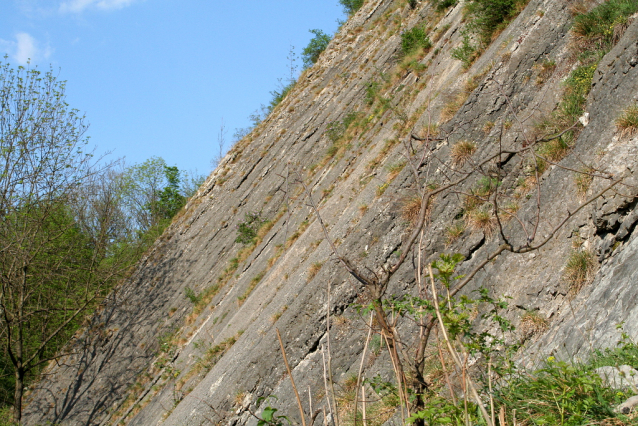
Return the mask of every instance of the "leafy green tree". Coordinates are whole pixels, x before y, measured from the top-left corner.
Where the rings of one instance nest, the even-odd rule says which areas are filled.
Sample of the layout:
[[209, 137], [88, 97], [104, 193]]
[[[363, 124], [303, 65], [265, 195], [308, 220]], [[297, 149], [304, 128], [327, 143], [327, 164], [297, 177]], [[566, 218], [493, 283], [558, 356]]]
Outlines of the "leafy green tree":
[[159, 200], [157, 204], [157, 213], [161, 219], [172, 219], [184, 205], [186, 201], [186, 197], [180, 193], [179, 182], [180, 184], [180, 174], [179, 169], [175, 166], [165, 166], [164, 170], [164, 174], [167, 181], [167, 184], [159, 195]]
[[303, 49], [302, 54], [303, 63], [305, 68], [307, 68], [311, 66], [317, 62], [321, 53], [326, 49], [328, 45], [332, 38], [319, 29], [313, 29], [308, 31], [315, 35], [310, 41], [308, 45]]
[[29, 379], [36, 376], [43, 365], [55, 358], [58, 350], [66, 343], [78, 326], [83, 317], [104, 294], [117, 275], [117, 263], [112, 263], [105, 269], [103, 260], [107, 252], [97, 240], [84, 233], [74, 209], [81, 209], [89, 197], [83, 186], [92, 177], [100, 175], [108, 165], [100, 168], [92, 154], [83, 152], [88, 141], [83, 136], [87, 128], [84, 117], [68, 107], [65, 98], [65, 82], [58, 80], [51, 71], [42, 73], [36, 69], [12, 68], [8, 63], [0, 64], [0, 349], [1, 365], [12, 377], [4, 377], [2, 384], [9, 382], [14, 386], [12, 398], [1, 402], [14, 404], [14, 421], [20, 422], [24, 387]]
[[357, 10], [361, 8], [364, 3], [364, 0], [339, 0], [339, 2], [344, 8], [344, 12], [349, 15], [353, 15]]
[[188, 198], [194, 194], [203, 181], [203, 177], [186, 175], [184, 179], [181, 178], [179, 169], [174, 166], [167, 166], [165, 160], [160, 157], [153, 157], [141, 163], [127, 168], [123, 171], [121, 178], [122, 182], [121, 187], [122, 197], [126, 212], [131, 219], [133, 228], [139, 234], [143, 234], [154, 228], [160, 232], [170, 220], [185, 204]]

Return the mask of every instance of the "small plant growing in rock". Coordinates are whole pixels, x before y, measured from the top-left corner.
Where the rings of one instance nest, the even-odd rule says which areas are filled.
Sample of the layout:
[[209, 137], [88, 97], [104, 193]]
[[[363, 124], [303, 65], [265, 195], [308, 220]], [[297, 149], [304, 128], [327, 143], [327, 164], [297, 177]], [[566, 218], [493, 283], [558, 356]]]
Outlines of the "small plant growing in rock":
[[412, 224], [416, 223], [417, 219], [418, 219], [421, 207], [421, 198], [418, 196], [414, 196], [404, 200], [401, 209], [401, 214], [402, 218]]
[[447, 245], [449, 245], [456, 241], [463, 233], [465, 230], [465, 224], [462, 222], [457, 222], [451, 226], [446, 229], [446, 234], [447, 236], [446, 241]]
[[186, 287], [185, 290], [185, 296], [195, 305], [199, 303], [201, 299], [201, 296], [197, 295], [190, 287]]
[[520, 333], [524, 339], [528, 339], [534, 336], [541, 334], [547, 330], [548, 326], [548, 320], [542, 316], [536, 311], [528, 311], [522, 316], [520, 325], [518, 329]]
[[594, 178], [592, 173], [595, 171], [590, 167], [586, 167], [579, 172], [575, 177], [575, 183], [577, 188], [577, 192], [580, 198], [584, 199], [592, 183]]
[[268, 220], [261, 218], [260, 213], [245, 213], [245, 220], [237, 226], [237, 236], [235, 242], [242, 243], [240, 244], [248, 245], [256, 241], [257, 237], [257, 230]]
[[406, 31], [401, 34], [401, 51], [404, 57], [405, 56], [409, 55], [419, 49], [427, 50], [427, 49], [431, 48], [432, 44], [424, 28], [418, 26]]
[[490, 211], [486, 208], [481, 208], [470, 211], [467, 217], [467, 223], [470, 229], [474, 231], [482, 231], [485, 235], [486, 238], [490, 238], [496, 229], [497, 225], [496, 219]]
[[314, 262], [309, 268], [307, 277], [308, 281], [311, 281], [317, 274], [320, 270], [324, 263], [320, 262]]
[[587, 284], [593, 279], [597, 264], [594, 254], [588, 250], [575, 250], [570, 255], [567, 262], [563, 275], [564, 280], [569, 284], [569, 292], [573, 295], [578, 293], [583, 286]]
[[616, 126], [621, 133], [621, 137], [634, 135], [638, 129], [638, 104], [634, 104], [625, 109], [619, 117], [615, 121]]
[[463, 40], [462, 45], [452, 50], [452, 58], [459, 60], [463, 62], [463, 67], [468, 70], [478, 55], [476, 46], [472, 42], [469, 34], [463, 34]]
[[454, 166], [459, 167], [463, 166], [471, 157], [476, 151], [477, 147], [475, 143], [467, 140], [463, 140], [458, 142], [452, 147], [450, 155], [452, 162]]

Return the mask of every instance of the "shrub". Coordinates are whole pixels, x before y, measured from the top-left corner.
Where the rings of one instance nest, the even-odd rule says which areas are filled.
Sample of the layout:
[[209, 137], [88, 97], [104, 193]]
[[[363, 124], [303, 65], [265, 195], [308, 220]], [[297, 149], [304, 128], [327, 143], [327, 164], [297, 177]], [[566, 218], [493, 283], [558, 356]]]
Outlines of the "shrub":
[[266, 108], [265, 112], [266, 116], [272, 112], [275, 108], [275, 107], [281, 103], [294, 87], [297, 81], [292, 81], [287, 85], [282, 87], [280, 91], [275, 90], [270, 92], [272, 98], [269, 104]]
[[520, 0], [468, 0], [468, 7], [471, 17], [471, 22], [470, 27], [479, 37], [480, 42], [484, 45], [488, 45], [491, 41], [492, 35], [504, 27], [509, 20], [515, 15], [519, 5], [525, 3]]
[[362, 7], [364, 3], [364, 0], [339, 0], [339, 3], [343, 6], [344, 10], [345, 13], [349, 15], [353, 15], [356, 11]]
[[303, 49], [302, 54], [303, 63], [305, 68], [310, 67], [318, 61], [320, 55], [327, 47], [332, 38], [319, 29], [313, 29], [308, 31], [315, 35], [310, 41], [308, 45]]
[[401, 34], [401, 49], [403, 56], [407, 56], [415, 51], [420, 48], [426, 50], [430, 48], [432, 44], [424, 28], [420, 27], [415, 27], [411, 29], [406, 31]]
[[465, 33], [467, 34], [463, 34], [463, 42], [461, 46], [452, 50], [452, 58], [462, 61], [465, 69], [468, 69], [477, 57], [477, 48], [472, 43], [469, 34]]
[[257, 237], [257, 230], [267, 221], [264, 219], [262, 219], [259, 213], [245, 213], [245, 220], [238, 225], [237, 230], [237, 236], [235, 242], [237, 242], [246, 245], [250, 244], [256, 241]]
[[448, 8], [449, 7], [457, 4], [457, 0], [430, 0], [431, 4], [435, 7], [438, 12], [442, 11]]
[[508, 412], [516, 411], [517, 420], [522, 424], [548, 425], [625, 424], [627, 423], [609, 422], [615, 415], [611, 406], [620, 402], [618, 393], [612, 389], [604, 387], [601, 378], [585, 365], [571, 365], [564, 362], [556, 361], [554, 357], [549, 357], [545, 367], [530, 374], [522, 374], [497, 390], [494, 399], [496, 404], [507, 407]]

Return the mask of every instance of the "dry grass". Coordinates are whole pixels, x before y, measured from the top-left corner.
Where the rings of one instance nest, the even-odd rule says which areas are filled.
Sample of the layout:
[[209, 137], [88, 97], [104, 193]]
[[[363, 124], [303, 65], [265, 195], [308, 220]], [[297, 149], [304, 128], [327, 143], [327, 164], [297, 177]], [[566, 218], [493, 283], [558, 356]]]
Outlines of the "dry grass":
[[458, 222], [453, 225], [447, 228], [446, 229], [446, 244], [449, 246], [459, 238], [464, 233], [465, 229], [465, 224], [462, 222]]
[[458, 142], [451, 148], [451, 152], [450, 154], [452, 162], [454, 166], [459, 167], [463, 166], [471, 157], [476, 151], [477, 146], [473, 141], [463, 140]]
[[308, 271], [307, 280], [308, 282], [312, 280], [317, 274], [320, 270], [322, 268], [323, 264], [322, 262], [315, 262], [309, 267]]
[[263, 278], [266, 272], [267, 271], [262, 271], [256, 276], [252, 279], [250, 283], [248, 288], [246, 290], [242, 295], [238, 297], [238, 305], [241, 306]]
[[469, 212], [466, 218], [467, 224], [469, 228], [473, 231], [478, 232], [483, 232], [486, 238], [490, 239], [497, 227], [497, 221], [492, 212], [485, 208], [481, 208], [479, 209], [475, 209]]
[[273, 324], [277, 322], [277, 321], [283, 314], [288, 308], [287, 304], [286, 306], [285, 304], [281, 309], [271, 316], [270, 320]]
[[401, 162], [387, 166], [388, 174], [388, 179], [390, 180], [394, 180], [403, 169], [407, 163], [404, 161]]
[[621, 133], [621, 137], [630, 136], [634, 135], [638, 129], [638, 104], [634, 104], [625, 109], [620, 116], [616, 119], [615, 123], [617, 128]]
[[445, 104], [440, 114], [440, 122], [446, 122], [452, 119], [465, 102], [468, 96], [464, 93], [461, 93]]
[[528, 339], [534, 336], [541, 334], [547, 330], [549, 324], [548, 320], [535, 311], [527, 311], [521, 319], [521, 322], [518, 329], [524, 339]]
[[550, 141], [541, 145], [537, 152], [543, 158], [555, 163], [561, 160], [568, 154], [572, 147], [562, 138], [558, 138]]
[[403, 200], [401, 208], [401, 217], [405, 220], [414, 225], [418, 219], [421, 208], [421, 197], [417, 196], [412, 196], [414, 197], [407, 198]]
[[576, 294], [587, 284], [593, 280], [597, 267], [597, 261], [595, 255], [590, 250], [575, 250], [570, 255], [563, 273], [563, 278], [569, 285], [569, 292], [572, 296]]
[[495, 124], [493, 121], [488, 121], [486, 122], [485, 122], [482, 128], [482, 130], [485, 134], [489, 134], [493, 128]]
[[593, 181], [593, 175], [594, 169], [590, 167], [586, 167], [579, 173], [575, 176], [575, 183], [577, 190], [578, 195], [580, 199], [585, 199], [587, 193]]

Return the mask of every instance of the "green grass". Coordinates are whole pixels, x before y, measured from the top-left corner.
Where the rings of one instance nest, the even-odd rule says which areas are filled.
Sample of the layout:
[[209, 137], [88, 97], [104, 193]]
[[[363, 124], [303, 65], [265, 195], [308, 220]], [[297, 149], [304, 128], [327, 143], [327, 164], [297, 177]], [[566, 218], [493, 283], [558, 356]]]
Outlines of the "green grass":
[[[616, 366], [625, 364], [638, 368], [638, 346], [629, 340], [627, 335], [623, 334], [623, 338], [616, 348], [595, 351], [588, 363], [571, 363], [558, 360], [551, 356], [545, 360], [542, 367], [534, 371], [502, 371], [501, 379], [494, 379], [492, 397], [498, 426], [498, 412], [503, 412], [508, 425], [512, 425], [514, 417], [518, 425], [576, 426], [595, 425], [634, 425], [638, 423], [634, 415], [625, 416], [614, 412], [614, 408], [626, 400], [633, 393], [607, 387], [596, 373], [595, 369], [602, 366]], [[427, 425], [465, 425], [466, 416], [470, 423], [481, 425], [485, 424], [475, 404], [470, 401], [466, 410], [462, 398], [454, 404], [433, 390], [426, 403], [425, 409], [414, 414], [408, 421], [413, 421], [417, 418], [424, 418]], [[487, 383], [483, 383], [482, 401], [490, 412], [490, 405]]]
[[418, 49], [422, 49], [426, 50], [431, 48], [432, 44], [424, 28], [418, 26], [406, 31], [401, 34], [401, 51], [404, 57], [405, 56], [409, 55], [413, 52]]
[[634, 0], [609, 0], [598, 6], [589, 12], [584, 14], [579, 15], [574, 18], [573, 32], [578, 36], [584, 39], [596, 49], [609, 50], [613, 46], [614, 36], [618, 31], [619, 27], [627, 24], [628, 17], [638, 11], [638, 1]]

